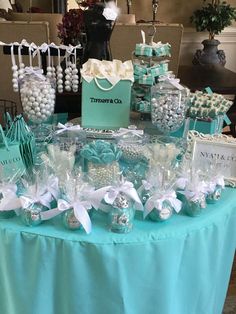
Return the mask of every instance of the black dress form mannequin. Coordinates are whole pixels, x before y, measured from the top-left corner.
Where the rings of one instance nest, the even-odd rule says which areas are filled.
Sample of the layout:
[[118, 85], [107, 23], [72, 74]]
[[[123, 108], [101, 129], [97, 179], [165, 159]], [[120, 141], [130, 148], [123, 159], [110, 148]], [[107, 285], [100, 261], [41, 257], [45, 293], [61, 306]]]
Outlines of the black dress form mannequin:
[[109, 42], [113, 29], [115, 22], [111, 20], [107, 20], [102, 14], [105, 7], [105, 3], [97, 3], [91, 9], [84, 11], [84, 18], [85, 30], [87, 38], [87, 42], [85, 48], [84, 54], [84, 58], [83, 62], [86, 62], [89, 58], [93, 58], [101, 60], [112, 60]]

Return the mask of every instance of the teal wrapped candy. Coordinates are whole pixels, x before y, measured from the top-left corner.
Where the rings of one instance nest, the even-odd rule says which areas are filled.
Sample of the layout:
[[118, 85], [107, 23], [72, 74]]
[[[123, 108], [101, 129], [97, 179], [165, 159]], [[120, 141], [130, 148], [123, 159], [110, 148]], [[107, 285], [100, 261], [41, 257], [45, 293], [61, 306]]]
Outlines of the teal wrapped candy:
[[170, 52], [171, 46], [171, 45], [167, 43], [165, 44], [160, 44], [156, 46], [153, 47], [153, 53], [154, 55], [159, 57], [166, 56], [171, 56], [171, 50]]
[[148, 75], [144, 75], [140, 77], [139, 78], [139, 84], [147, 85], [152, 86], [154, 82], [154, 76], [153, 78], [152, 74], [146, 74]]
[[153, 51], [152, 47], [146, 44], [136, 44], [135, 51], [135, 55], [138, 56], [149, 56], [149, 57], [153, 55]]
[[116, 145], [102, 140], [99, 140], [92, 142], [84, 146], [80, 152], [80, 155], [87, 160], [98, 164], [108, 164], [113, 162], [114, 161], [118, 161], [122, 154], [122, 151], [118, 149]]

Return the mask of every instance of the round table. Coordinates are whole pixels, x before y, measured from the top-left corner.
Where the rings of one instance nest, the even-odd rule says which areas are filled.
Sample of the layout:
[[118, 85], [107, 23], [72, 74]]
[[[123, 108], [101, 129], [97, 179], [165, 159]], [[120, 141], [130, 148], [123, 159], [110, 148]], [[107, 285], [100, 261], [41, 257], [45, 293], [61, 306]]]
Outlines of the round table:
[[82, 230], [72, 231], [64, 229], [60, 216], [39, 226], [30, 228], [22, 225], [19, 217], [0, 220], [0, 313], [11, 314], [144, 314], [221, 314], [228, 285], [236, 244], [236, 189], [226, 188], [220, 201], [214, 205], [209, 205], [201, 216], [193, 218], [183, 214], [175, 215], [167, 222], [157, 223], [150, 221], [143, 221], [141, 213], [137, 215], [132, 233], [126, 234], [116, 234], [108, 231], [106, 215], [96, 212], [93, 217], [93, 230], [89, 236]]

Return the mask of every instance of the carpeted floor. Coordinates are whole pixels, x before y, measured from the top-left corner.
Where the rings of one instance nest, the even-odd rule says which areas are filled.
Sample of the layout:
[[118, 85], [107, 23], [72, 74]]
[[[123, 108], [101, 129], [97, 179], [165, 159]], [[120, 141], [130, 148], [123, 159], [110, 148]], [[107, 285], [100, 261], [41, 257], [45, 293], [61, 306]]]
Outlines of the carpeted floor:
[[234, 258], [234, 263], [232, 269], [230, 281], [227, 295], [225, 303], [223, 313], [221, 314], [236, 314], [236, 255]]
[[236, 295], [230, 295], [232, 296], [228, 296], [226, 299], [223, 312], [222, 314], [236, 314]]

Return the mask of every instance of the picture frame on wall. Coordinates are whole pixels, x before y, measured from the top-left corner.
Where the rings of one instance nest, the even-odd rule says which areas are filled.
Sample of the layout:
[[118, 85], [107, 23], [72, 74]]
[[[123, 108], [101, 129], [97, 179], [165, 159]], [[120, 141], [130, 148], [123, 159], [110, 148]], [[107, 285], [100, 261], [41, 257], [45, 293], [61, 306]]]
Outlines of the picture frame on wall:
[[217, 134], [213, 135], [203, 134], [196, 131], [189, 131], [187, 138], [187, 147], [186, 152], [184, 156], [184, 161], [191, 161], [193, 169], [198, 170], [207, 171], [211, 165], [215, 165], [218, 173], [224, 176], [225, 180], [225, 184], [236, 188], [236, 139], [222, 134]]

